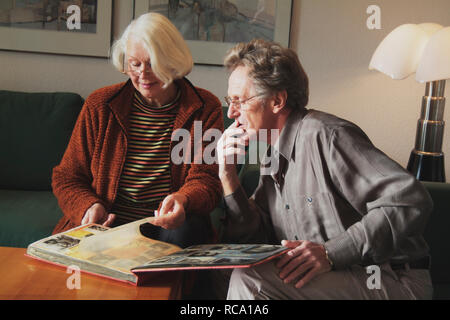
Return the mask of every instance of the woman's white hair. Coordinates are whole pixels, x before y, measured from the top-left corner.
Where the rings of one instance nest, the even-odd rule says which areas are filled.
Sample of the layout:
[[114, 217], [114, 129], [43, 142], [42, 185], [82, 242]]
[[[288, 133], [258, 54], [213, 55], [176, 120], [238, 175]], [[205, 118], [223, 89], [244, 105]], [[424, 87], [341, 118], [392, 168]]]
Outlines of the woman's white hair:
[[190, 50], [181, 34], [173, 24], [164, 16], [158, 13], [150, 12], [142, 15], [138, 18], [130, 23], [120, 38], [113, 45], [111, 49], [111, 60], [116, 69], [123, 73], [126, 73], [126, 55], [127, 43], [130, 37], [140, 41], [142, 45], [148, 52], [151, 61], [152, 71], [156, 76], [160, 80], [167, 86], [173, 81], [181, 78], [190, 73], [193, 67], [193, 60]]

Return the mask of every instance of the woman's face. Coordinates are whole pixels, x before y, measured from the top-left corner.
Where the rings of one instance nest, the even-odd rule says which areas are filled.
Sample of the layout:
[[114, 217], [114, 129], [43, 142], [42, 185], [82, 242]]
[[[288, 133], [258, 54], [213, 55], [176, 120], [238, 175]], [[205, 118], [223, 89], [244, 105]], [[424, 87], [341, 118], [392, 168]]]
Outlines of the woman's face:
[[174, 98], [170, 95], [173, 84], [169, 85], [167, 88], [163, 88], [164, 83], [158, 79], [152, 70], [150, 58], [147, 52], [137, 39], [132, 37], [128, 40], [127, 47], [127, 53], [125, 58], [126, 72], [130, 78], [134, 86], [145, 99], [146, 99], [147, 103], [154, 105], [163, 105], [170, 102]]

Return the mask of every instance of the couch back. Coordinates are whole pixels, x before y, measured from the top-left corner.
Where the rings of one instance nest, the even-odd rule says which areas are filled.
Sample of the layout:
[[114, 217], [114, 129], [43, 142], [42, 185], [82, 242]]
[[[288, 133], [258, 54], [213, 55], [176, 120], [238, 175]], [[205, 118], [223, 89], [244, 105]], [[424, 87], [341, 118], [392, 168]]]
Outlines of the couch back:
[[83, 103], [83, 99], [78, 94], [70, 93], [29, 93], [5, 91], [0, 91], [0, 189], [21, 190], [51, 190], [51, 178], [52, 170], [60, 161], [69, 141], [75, 123]]

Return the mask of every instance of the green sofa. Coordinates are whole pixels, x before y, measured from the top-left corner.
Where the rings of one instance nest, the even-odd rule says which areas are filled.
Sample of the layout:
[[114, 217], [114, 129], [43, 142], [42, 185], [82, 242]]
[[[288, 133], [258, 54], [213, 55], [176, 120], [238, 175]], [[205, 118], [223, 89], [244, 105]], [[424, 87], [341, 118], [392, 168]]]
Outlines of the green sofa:
[[446, 237], [450, 231], [450, 183], [427, 182], [423, 182], [432, 197], [434, 204], [434, 208], [432, 214], [424, 232], [424, 236], [430, 248], [431, 262], [431, 273], [434, 289], [434, 299], [450, 299], [450, 240]]
[[32, 242], [50, 235], [58, 220], [62, 217], [62, 213], [52, 192], [51, 185], [51, 171], [60, 161], [70, 138], [75, 123], [84, 101], [79, 95], [72, 93], [29, 93], [5, 91], [0, 91], [0, 214], [1, 218], [0, 229], [0, 246], [25, 247]]

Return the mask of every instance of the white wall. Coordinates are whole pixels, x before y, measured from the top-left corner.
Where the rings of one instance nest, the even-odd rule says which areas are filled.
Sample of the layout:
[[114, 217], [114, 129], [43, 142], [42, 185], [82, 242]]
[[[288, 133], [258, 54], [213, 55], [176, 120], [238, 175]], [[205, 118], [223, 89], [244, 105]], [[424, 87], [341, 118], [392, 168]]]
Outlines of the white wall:
[[[303, 0], [294, 2], [294, 20], [291, 45], [298, 53], [306, 71], [310, 77], [311, 97], [310, 106], [332, 113], [357, 123], [368, 135], [374, 144], [405, 167], [414, 144], [416, 128], [421, 106], [421, 101], [425, 91], [425, 86], [415, 81], [414, 75], [402, 81], [394, 80], [376, 71], [368, 71], [368, 65], [372, 55], [381, 40], [392, 30], [399, 25], [406, 23], [434, 22], [450, 27], [450, 0]], [[367, 6], [377, 4], [381, 9], [381, 30], [369, 30], [366, 25], [366, 21], [369, 16], [366, 12]], [[450, 177], [450, 127], [446, 127], [443, 150], [446, 155], [446, 174]], [[446, 96], [450, 98], [450, 81], [447, 81], [447, 91]], [[450, 111], [446, 110], [445, 119], [450, 119]], [[449, 102], [446, 109], [450, 108]]]
[[[380, 41], [395, 27], [404, 23], [436, 22], [446, 26], [450, 26], [450, 0], [294, 0], [291, 30], [291, 47], [298, 52], [303, 65], [310, 78], [310, 107], [329, 112], [355, 122], [364, 130], [378, 147], [405, 167], [414, 143], [416, 126], [419, 115], [421, 99], [425, 90], [424, 85], [415, 82], [414, 76], [402, 81], [395, 81], [377, 72], [368, 70], [368, 65], [372, 54]], [[80, 93], [84, 98], [95, 89], [124, 80], [124, 76], [114, 70], [111, 64], [105, 59], [31, 53], [0, 51], [0, 89], [24, 91], [70, 91]], [[221, 67], [196, 65], [194, 70], [188, 78], [197, 85], [210, 90], [222, 99], [227, 93], [227, 75]], [[113, 34], [116, 39], [132, 18], [132, 1], [114, 0]], [[377, 4], [381, 9], [382, 30], [367, 30], [366, 21], [369, 16], [366, 12], [367, 6]], [[447, 176], [450, 176], [450, 128], [446, 128], [444, 140], [444, 152], [447, 156], [446, 167]], [[450, 82], [447, 81], [447, 97], [450, 96]], [[446, 111], [445, 118], [448, 122], [450, 111]]]

